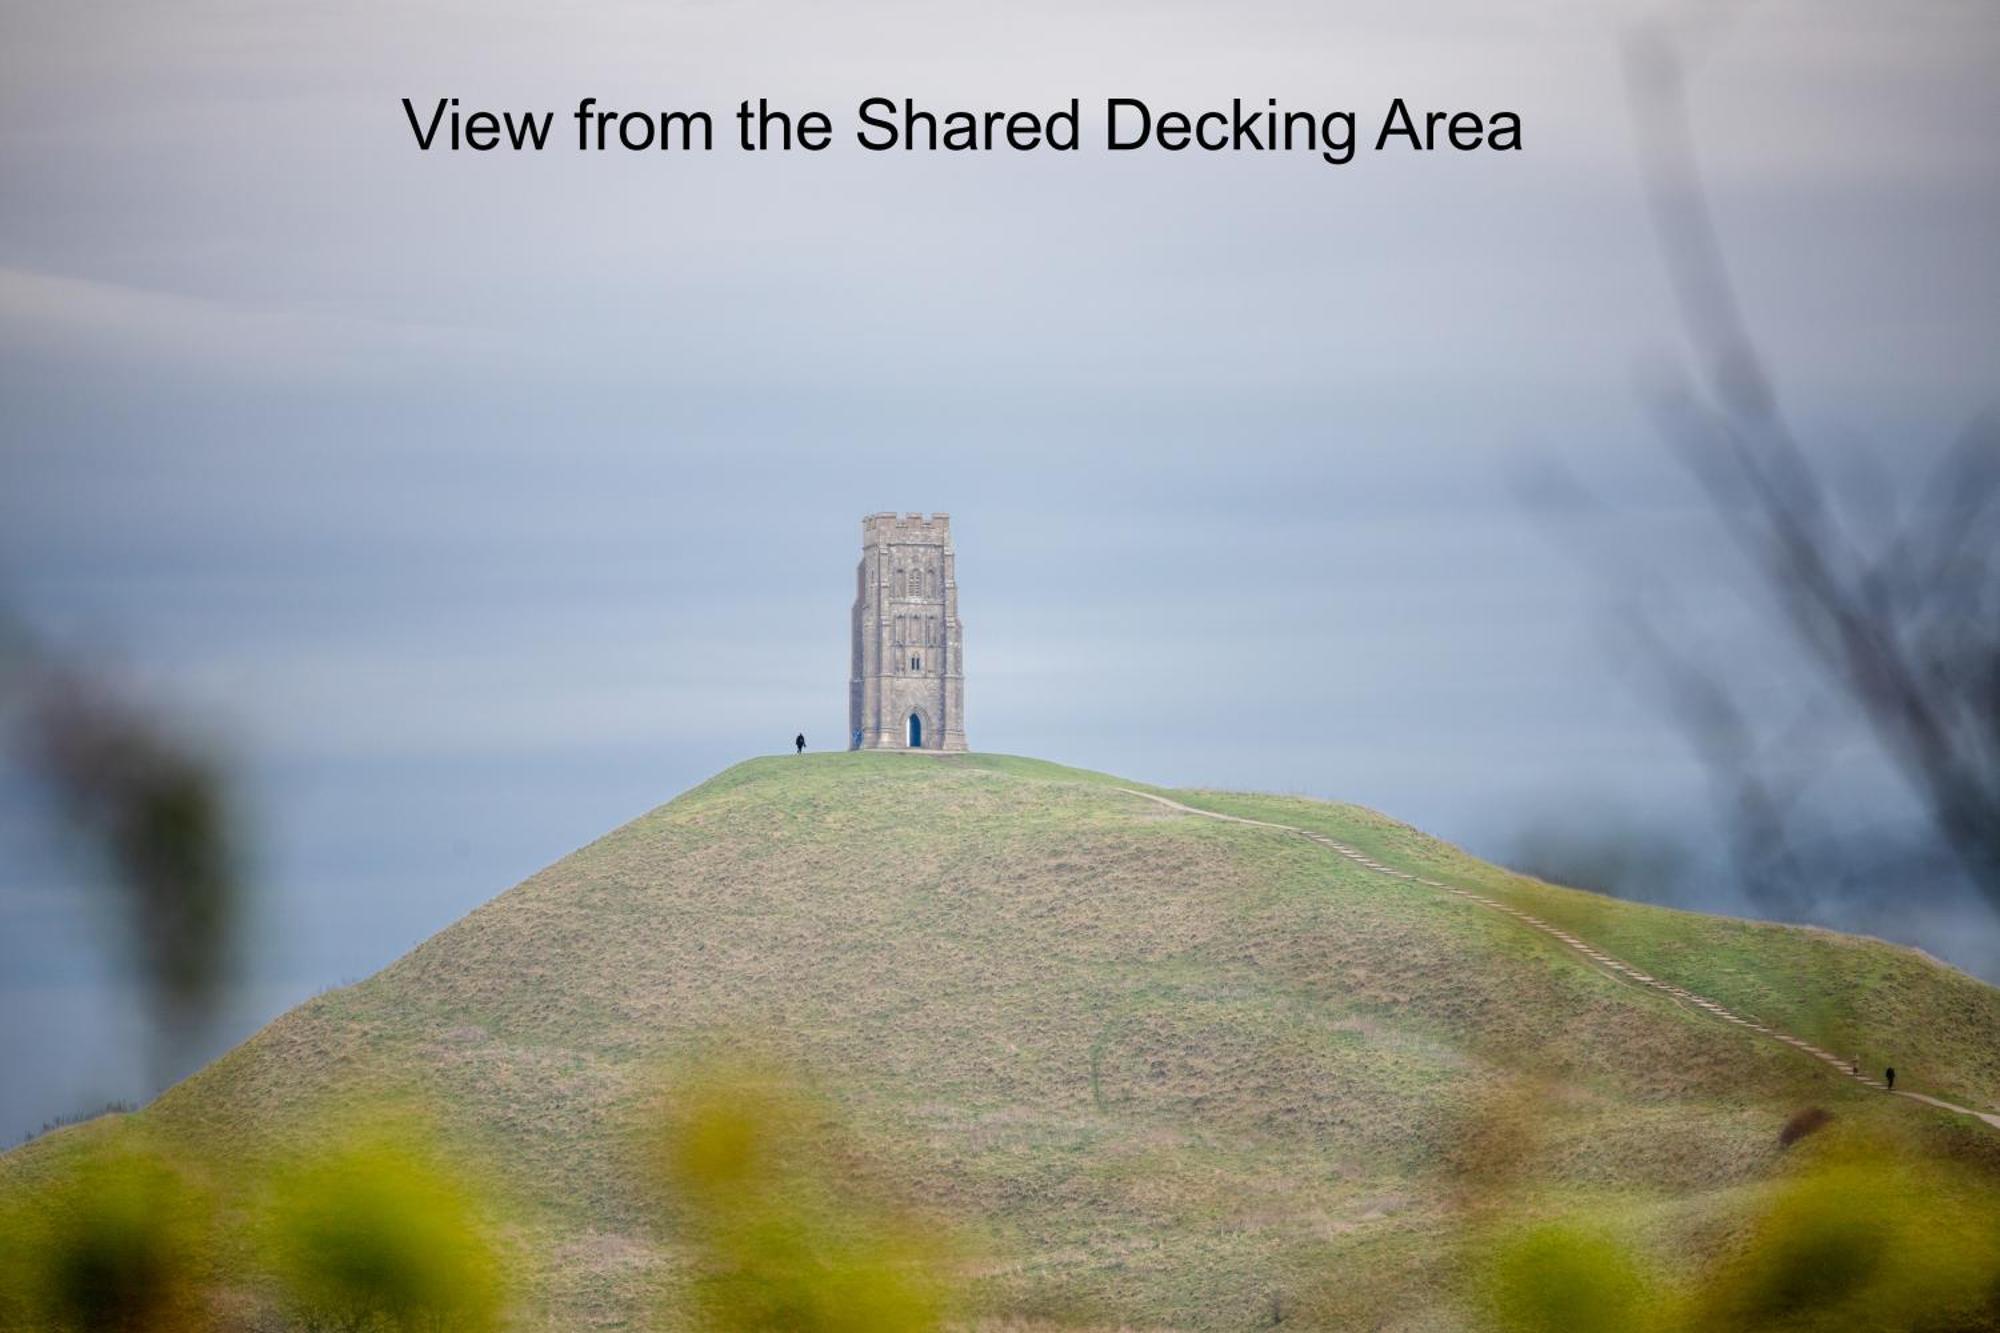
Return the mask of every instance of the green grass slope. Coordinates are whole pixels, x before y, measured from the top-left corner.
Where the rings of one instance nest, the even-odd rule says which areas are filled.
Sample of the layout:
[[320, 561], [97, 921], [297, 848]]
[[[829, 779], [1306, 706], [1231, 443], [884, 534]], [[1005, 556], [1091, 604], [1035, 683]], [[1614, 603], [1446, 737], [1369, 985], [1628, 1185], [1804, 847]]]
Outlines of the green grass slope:
[[[1462, 1327], [1470, 1318], [1454, 1260], [1490, 1199], [1527, 1213], [1582, 1210], [1667, 1269], [1716, 1249], [1779, 1167], [1778, 1127], [1806, 1104], [1922, 1142], [1979, 1173], [2000, 1170], [2000, 1135], [1974, 1122], [1856, 1087], [1802, 1055], [1591, 968], [1546, 937], [1434, 889], [1373, 874], [1296, 836], [1174, 812], [1123, 792], [1106, 776], [1005, 757], [837, 754], [745, 762], [533, 876], [366, 981], [302, 1005], [163, 1098], [140, 1119], [243, 1160], [300, 1150], [330, 1122], [392, 1094], [420, 1099], [451, 1141], [495, 1164], [514, 1205], [526, 1327], [638, 1327], [688, 1280], [685, 1258], [632, 1169], [629, 1129], [687, 1061], [745, 1050], [794, 1066], [827, 1092], [910, 1199], [960, 1235], [974, 1316], [1135, 1327], [1248, 1327], [1286, 1318], [1406, 1329]], [[1501, 896], [1654, 973], [1972, 1106], [2000, 1103], [2000, 993], [1914, 953], [1870, 940], [1626, 904], [1513, 876], [1366, 810], [1294, 799], [1173, 791], [1200, 807], [1322, 830], [1389, 862]], [[0, 1184], [40, 1179], [87, 1135], [62, 1132], [0, 1160]]]

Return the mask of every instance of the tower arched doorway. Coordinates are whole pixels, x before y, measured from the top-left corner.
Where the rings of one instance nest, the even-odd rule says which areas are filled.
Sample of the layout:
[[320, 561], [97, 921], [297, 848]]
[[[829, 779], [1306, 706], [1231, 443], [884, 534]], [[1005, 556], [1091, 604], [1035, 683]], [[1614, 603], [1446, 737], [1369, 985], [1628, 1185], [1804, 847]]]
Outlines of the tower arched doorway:
[[913, 711], [908, 717], [906, 727], [906, 736], [908, 747], [914, 749], [923, 748], [923, 722], [919, 713]]

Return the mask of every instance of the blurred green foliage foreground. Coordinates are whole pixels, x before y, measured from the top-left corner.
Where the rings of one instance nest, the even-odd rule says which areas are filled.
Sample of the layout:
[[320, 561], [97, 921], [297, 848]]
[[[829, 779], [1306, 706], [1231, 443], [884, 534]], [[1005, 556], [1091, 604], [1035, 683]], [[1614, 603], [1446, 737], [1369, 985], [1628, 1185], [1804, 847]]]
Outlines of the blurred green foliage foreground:
[[[248, 1172], [190, 1158], [132, 1126], [99, 1127], [43, 1189], [17, 1197], [0, 1216], [0, 1330], [155, 1333], [221, 1328], [406, 1333], [508, 1328], [519, 1221], [501, 1203], [505, 1184], [442, 1151], [414, 1121], [392, 1116], [364, 1131], [331, 1131], [311, 1157]], [[1893, 1143], [1835, 1125], [1798, 1146], [1780, 1183], [1743, 1216], [1737, 1236], [1698, 1272], [1663, 1272], [1580, 1212], [1557, 1218], [1511, 1216], [1502, 1194], [1469, 1205], [1460, 1282], [1474, 1324], [1524, 1333], [1694, 1333], [1698, 1330], [1970, 1330], [2000, 1327], [2000, 1197]], [[656, 1328], [823, 1330], [884, 1333], [986, 1323], [958, 1295], [973, 1255], [930, 1219], [899, 1203], [892, 1175], [846, 1134], [834, 1105], [775, 1071], [709, 1068], [675, 1076], [628, 1144], [631, 1168], [657, 1196], [659, 1224], [685, 1245], [698, 1272], [679, 1300], [657, 1311]]]
[[1885, 1145], [1836, 1132], [1801, 1150], [1802, 1160], [1761, 1209], [1753, 1212], [1725, 1257], [1680, 1281], [1645, 1271], [1636, 1256], [1579, 1222], [1559, 1221], [1520, 1228], [1494, 1238], [1485, 1270], [1485, 1293], [1496, 1327], [1522, 1332], [1691, 1333], [1704, 1330], [1969, 1330], [2000, 1327], [2000, 1207], [1990, 1190], [1965, 1190], [1934, 1165], [1907, 1159]]
[[[0, 1329], [163, 1333], [227, 1327], [300, 1329], [318, 1333], [473, 1333], [507, 1326], [515, 1226], [500, 1200], [505, 1186], [469, 1163], [453, 1163], [417, 1122], [392, 1115], [364, 1131], [331, 1131], [311, 1157], [247, 1171], [196, 1160], [131, 1125], [100, 1127], [41, 1189], [18, 1196], [0, 1216]], [[657, 1193], [661, 1221], [689, 1246], [699, 1270], [688, 1307], [660, 1311], [661, 1326], [740, 1330], [784, 1328], [884, 1333], [940, 1327], [951, 1309], [953, 1250], [935, 1228], [917, 1224], [871, 1182], [872, 1168], [843, 1140], [832, 1107], [776, 1073], [710, 1070], [679, 1077], [629, 1145], [631, 1168]]]

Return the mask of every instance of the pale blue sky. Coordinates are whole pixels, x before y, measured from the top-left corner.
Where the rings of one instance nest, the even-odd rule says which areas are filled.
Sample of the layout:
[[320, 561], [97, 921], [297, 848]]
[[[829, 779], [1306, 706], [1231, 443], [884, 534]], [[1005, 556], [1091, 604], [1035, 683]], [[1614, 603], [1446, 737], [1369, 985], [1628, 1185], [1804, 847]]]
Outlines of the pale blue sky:
[[[1510, 477], [1535, 458], [1563, 458], [1617, 504], [1608, 550], [1670, 583], [1705, 633], [1755, 659], [1766, 643], [1647, 421], [1638, 385], [1681, 349], [1637, 189], [1617, 43], [1646, 10], [1586, 4], [1243, 5], [63, 4], [33, 0], [0, 23], [0, 585], [52, 639], [105, 662], [226, 740], [255, 819], [262, 904], [232, 1037], [317, 988], [362, 976], [518, 878], [740, 757], [844, 732], [847, 611], [861, 514], [889, 508], [951, 511], [959, 543], [971, 742], [1168, 782], [1296, 790], [1368, 803], [1495, 855], [1546, 823], [1628, 816], [1699, 827], [1701, 784], [1678, 737], [1603, 650], [1609, 591], [1631, 581], [1586, 567], [1511, 499]], [[2000, 394], [1996, 20], [1989, 3], [1796, 3], [1754, 7], [1715, 44], [1692, 84], [1698, 134], [1747, 309], [1803, 422], [1831, 443], [1902, 467]], [[727, 108], [754, 95], [840, 112], [878, 93], [981, 108], [1130, 95], [1192, 109], [1271, 94], [1301, 108], [1506, 107], [1522, 114], [1526, 152], [1502, 157], [1118, 156], [915, 158], [836, 146], [820, 157], [426, 157], [413, 151], [399, 97], [564, 108], [586, 93], [616, 105]], [[0, 809], [0, 1135], [106, 1097], [142, 1093], [131, 998], [94, 954], [76, 877], [11, 787]], [[1991, 970], [1991, 938], [1950, 915], [1908, 918], [1929, 947]], [[1859, 759], [1832, 781], [1870, 799], [1882, 784]]]

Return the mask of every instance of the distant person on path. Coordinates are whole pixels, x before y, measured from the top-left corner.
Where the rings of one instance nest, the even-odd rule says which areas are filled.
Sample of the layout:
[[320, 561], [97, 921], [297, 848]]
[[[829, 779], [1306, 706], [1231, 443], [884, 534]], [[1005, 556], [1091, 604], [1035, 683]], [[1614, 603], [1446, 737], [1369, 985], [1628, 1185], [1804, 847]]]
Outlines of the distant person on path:
[[1893, 1091], [1895, 1080], [1895, 1071], [1893, 1067], [1888, 1067], [1885, 1071], [1885, 1079], [1887, 1090]]
[[801, 754], [806, 746], [806, 740], [802, 732], [795, 737], [796, 752]]

